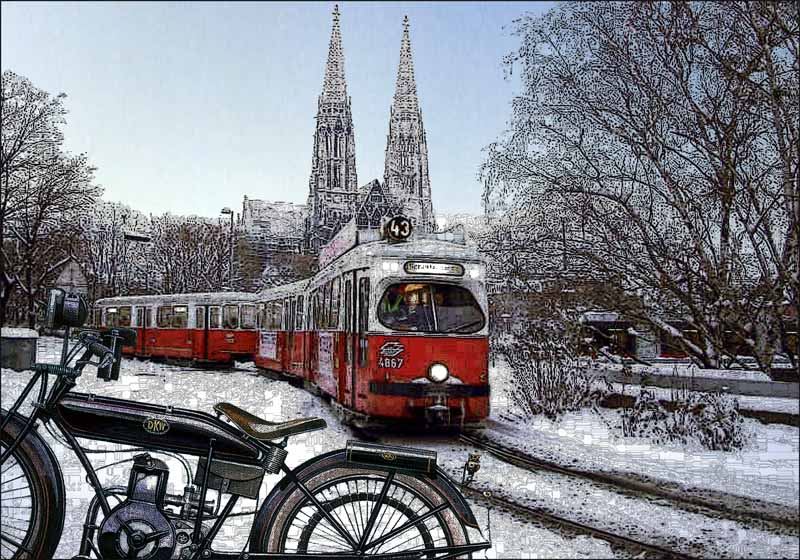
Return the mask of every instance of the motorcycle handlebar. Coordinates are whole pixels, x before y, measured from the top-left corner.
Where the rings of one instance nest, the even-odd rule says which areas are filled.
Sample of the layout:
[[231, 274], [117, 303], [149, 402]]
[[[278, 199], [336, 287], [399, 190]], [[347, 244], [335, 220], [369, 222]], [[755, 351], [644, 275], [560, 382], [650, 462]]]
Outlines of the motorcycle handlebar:
[[102, 365], [108, 365], [109, 361], [113, 361], [114, 357], [114, 354], [112, 350], [106, 346], [98, 342], [87, 342], [85, 346], [90, 353], [99, 359]]

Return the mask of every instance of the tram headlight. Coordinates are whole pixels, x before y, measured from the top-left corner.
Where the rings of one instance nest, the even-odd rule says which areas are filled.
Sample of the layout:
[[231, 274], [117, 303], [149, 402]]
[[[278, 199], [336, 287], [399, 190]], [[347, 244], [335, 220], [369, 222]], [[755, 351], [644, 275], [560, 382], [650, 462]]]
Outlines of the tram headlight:
[[449, 376], [449, 371], [447, 367], [443, 364], [439, 363], [435, 363], [430, 366], [428, 372], [428, 376], [430, 380], [437, 383], [441, 383], [447, 380]]
[[382, 270], [385, 272], [399, 272], [399, 263], [395, 261], [382, 261]]
[[479, 266], [474, 266], [469, 268], [469, 274], [470, 278], [475, 279], [479, 278], [481, 274], [481, 271]]

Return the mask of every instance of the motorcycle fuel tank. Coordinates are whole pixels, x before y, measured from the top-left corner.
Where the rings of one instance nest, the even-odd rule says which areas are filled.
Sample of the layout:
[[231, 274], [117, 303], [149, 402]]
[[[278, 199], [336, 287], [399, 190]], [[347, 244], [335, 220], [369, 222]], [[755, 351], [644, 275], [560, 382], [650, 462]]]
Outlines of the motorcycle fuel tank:
[[210, 414], [191, 410], [80, 393], [69, 393], [60, 400], [56, 407], [54, 415], [74, 436], [147, 448], [158, 449], [199, 456], [207, 455], [210, 442], [214, 438], [214, 458], [232, 460], [252, 464], [256, 463], [260, 453], [255, 447], [242, 440], [236, 430]]

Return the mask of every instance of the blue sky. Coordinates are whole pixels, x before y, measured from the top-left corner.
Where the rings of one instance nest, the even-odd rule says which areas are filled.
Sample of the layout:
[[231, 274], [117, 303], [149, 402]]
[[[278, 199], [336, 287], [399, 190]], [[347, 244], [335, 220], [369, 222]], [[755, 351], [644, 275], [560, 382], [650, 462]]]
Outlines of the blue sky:
[[[321, 90], [334, 3], [43, 3], [2, 2], [2, 68], [28, 77], [35, 85], [52, 93], [67, 93], [66, 149], [86, 153], [98, 168], [97, 180], [105, 189], [104, 199], [123, 202], [145, 212], [216, 216], [224, 205], [240, 211], [242, 196], [304, 203], [307, 199], [316, 101]], [[346, 78], [353, 111], [359, 185], [382, 176], [389, 111], [395, 83], [404, 13], [409, 16], [417, 85], [428, 139], [431, 181], [435, 211], [480, 213], [481, 186], [476, 179], [484, 147], [502, 134], [510, 114], [510, 104], [519, 82], [505, 79], [501, 59], [519, 44], [511, 32], [512, 22], [525, 12], [544, 13], [553, 3], [340, 3], [340, 7]]]

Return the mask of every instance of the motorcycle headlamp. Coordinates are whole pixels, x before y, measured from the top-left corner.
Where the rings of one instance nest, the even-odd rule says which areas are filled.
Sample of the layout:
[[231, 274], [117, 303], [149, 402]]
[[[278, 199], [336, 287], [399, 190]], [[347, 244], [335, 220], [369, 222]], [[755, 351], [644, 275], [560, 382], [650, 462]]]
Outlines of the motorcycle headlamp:
[[68, 294], [62, 289], [56, 288], [49, 291], [46, 318], [46, 324], [48, 328], [55, 329], [62, 327], [79, 327], [85, 324], [88, 317], [88, 307], [85, 301], [81, 295], [72, 293]]

